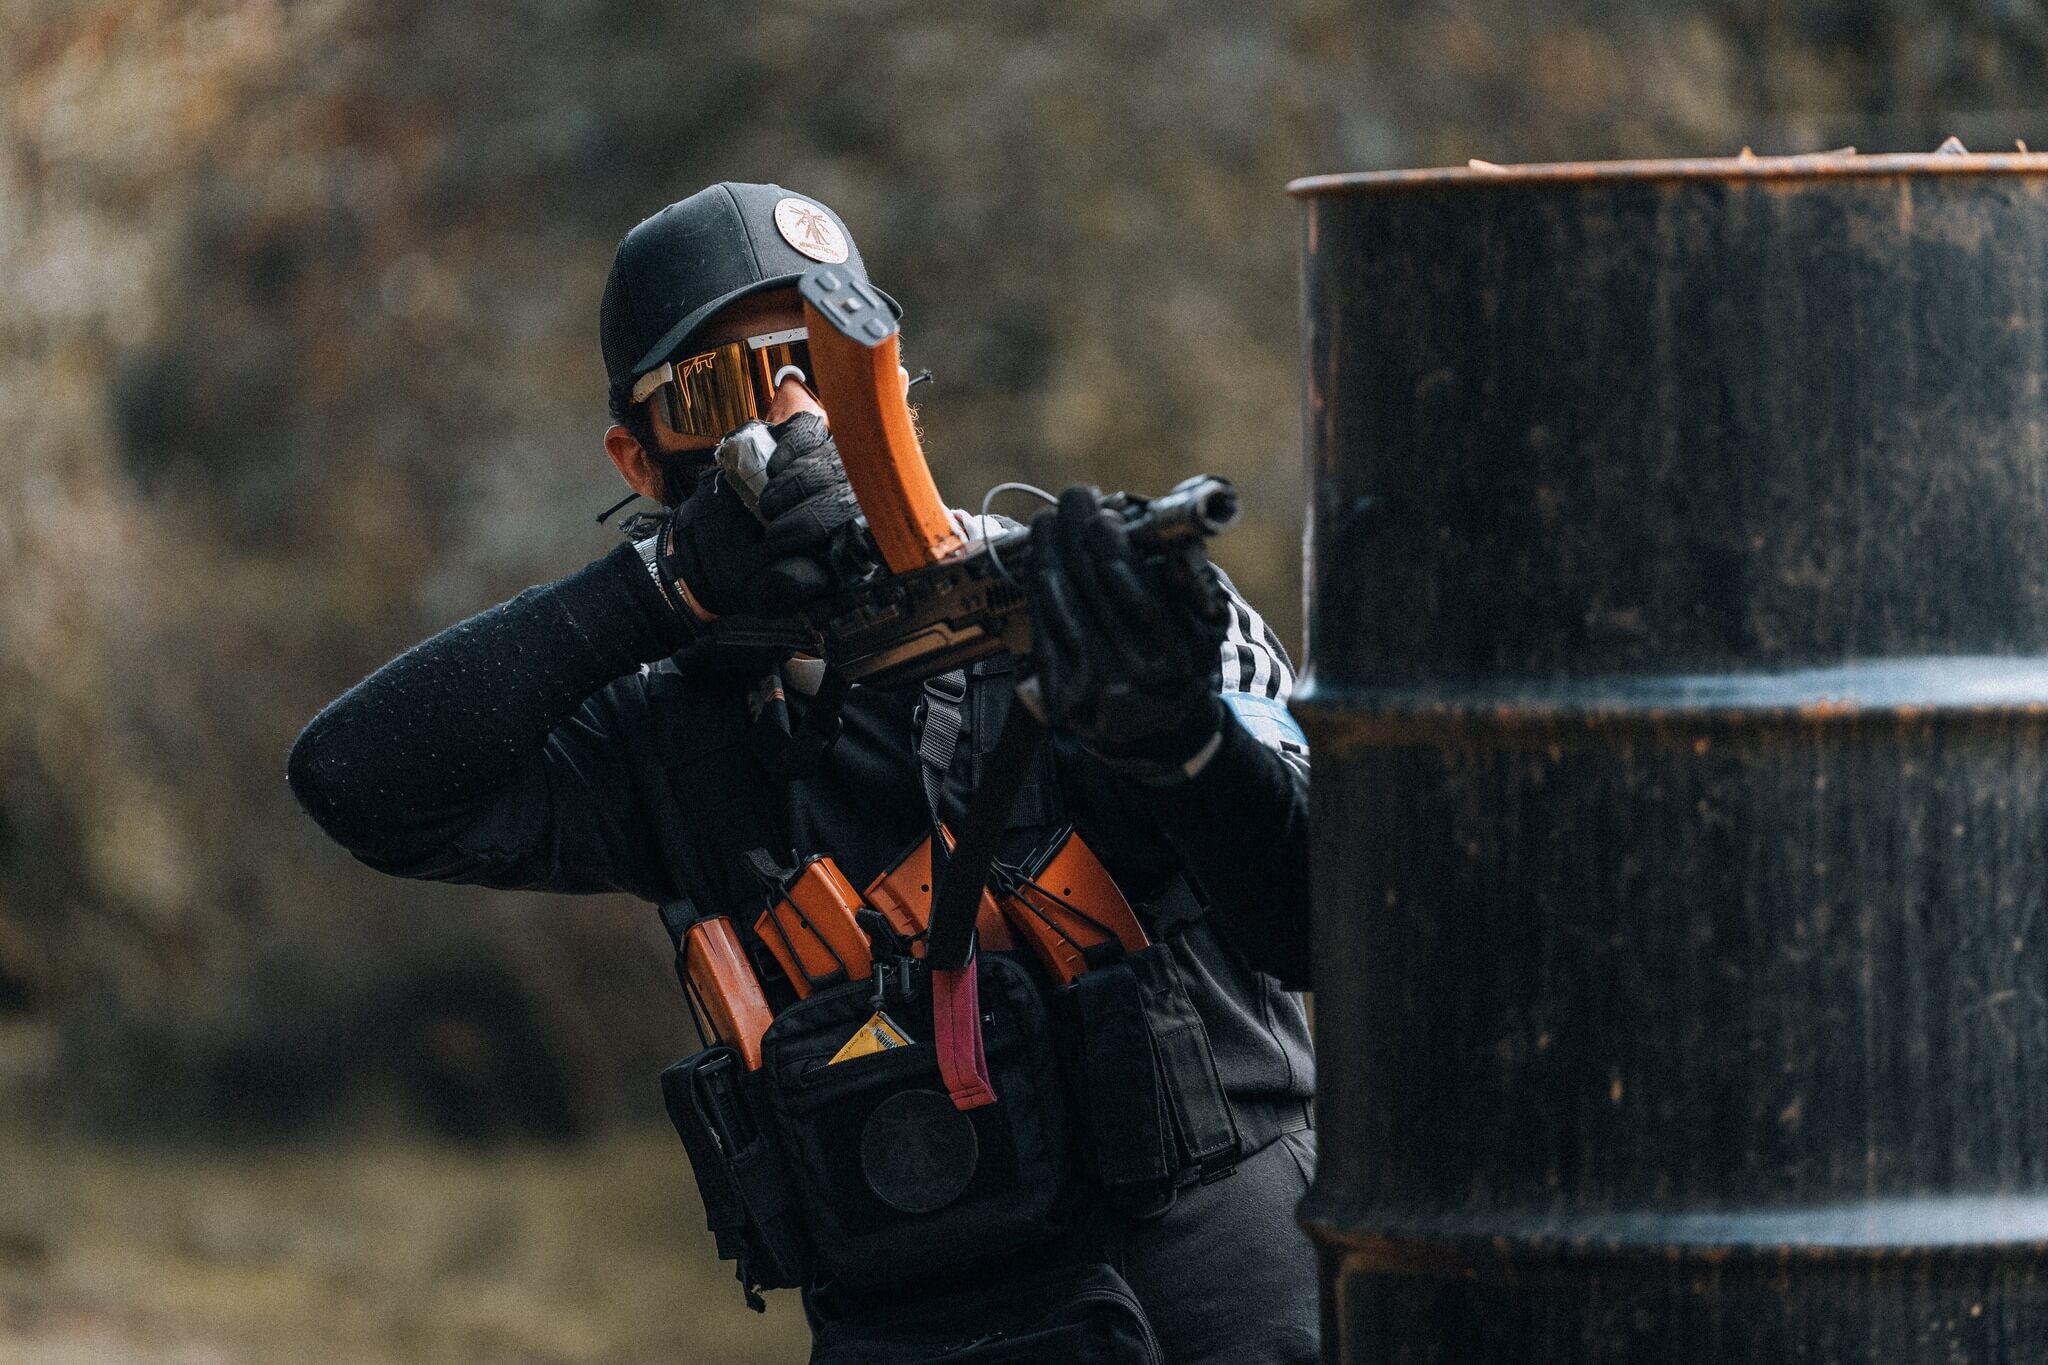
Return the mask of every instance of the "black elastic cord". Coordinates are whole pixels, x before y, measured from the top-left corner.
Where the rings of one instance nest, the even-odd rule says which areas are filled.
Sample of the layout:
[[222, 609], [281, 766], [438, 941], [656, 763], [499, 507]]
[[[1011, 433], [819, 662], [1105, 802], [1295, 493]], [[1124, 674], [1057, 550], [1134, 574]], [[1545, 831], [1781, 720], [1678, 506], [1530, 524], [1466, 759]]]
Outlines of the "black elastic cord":
[[632, 492], [596, 516], [596, 524], [602, 526], [614, 514], [641, 496], [638, 492]]

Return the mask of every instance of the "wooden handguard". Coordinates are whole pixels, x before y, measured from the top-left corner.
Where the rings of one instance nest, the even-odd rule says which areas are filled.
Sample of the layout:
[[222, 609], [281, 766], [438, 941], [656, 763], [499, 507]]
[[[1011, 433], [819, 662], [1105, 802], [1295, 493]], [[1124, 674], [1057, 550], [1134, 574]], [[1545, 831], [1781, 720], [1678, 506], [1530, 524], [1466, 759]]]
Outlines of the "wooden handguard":
[[884, 562], [894, 575], [935, 564], [962, 546], [922, 452], [909, 409], [900, 368], [896, 321], [881, 297], [842, 268], [823, 266], [808, 271], [799, 283], [805, 311], [814, 380], [850, 482]]

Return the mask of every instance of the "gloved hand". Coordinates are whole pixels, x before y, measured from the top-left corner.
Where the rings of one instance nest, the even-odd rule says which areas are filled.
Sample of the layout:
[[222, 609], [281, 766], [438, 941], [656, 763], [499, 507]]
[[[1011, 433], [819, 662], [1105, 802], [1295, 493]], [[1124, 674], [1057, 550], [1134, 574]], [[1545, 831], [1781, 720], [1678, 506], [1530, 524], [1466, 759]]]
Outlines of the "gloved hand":
[[661, 565], [683, 602], [699, 618], [734, 615], [786, 616], [833, 587], [828, 555], [833, 536], [859, 512], [837, 450], [817, 415], [804, 413], [768, 430], [775, 442], [757, 498], [758, 517], [729, 478], [719, 473], [704, 478], [670, 517], [661, 538]]
[[766, 528], [770, 546], [780, 552], [824, 556], [836, 535], [859, 516], [860, 510], [840, 456], [822, 417], [805, 411], [768, 430], [776, 443], [767, 465], [767, 482], [759, 492], [757, 511]]
[[1169, 770], [1198, 755], [1220, 729], [1220, 649], [1228, 626], [1228, 605], [1198, 539], [1162, 555], [1144, 556], [1131, 544], [1121, 516], [1091, 487], [1066, 489], [1056, 509], [1038, 513], [1031, 526], [1032, 664], [1037, 703], [1048, 726], [1074, 733], [1092, 749], [1131, 771]]

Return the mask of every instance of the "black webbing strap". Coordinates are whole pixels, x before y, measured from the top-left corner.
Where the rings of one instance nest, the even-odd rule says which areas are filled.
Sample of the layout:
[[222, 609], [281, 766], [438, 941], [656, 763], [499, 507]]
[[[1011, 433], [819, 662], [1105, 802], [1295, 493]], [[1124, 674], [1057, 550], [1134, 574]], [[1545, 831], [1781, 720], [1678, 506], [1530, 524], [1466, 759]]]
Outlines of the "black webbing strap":
[[728, 685], [710, 686], [669, 659], [655, 665], [649, 677], [650, 695], [660, 699], [647, 713], [655, 728], [653, 743], [641, 746], [636, 769], [688, 818], [658, 819], [651, 823], [665, 864], [674, 870], [676, 883], [696, 899], [700, 913], [730, 915], [736, 926], [749, 926], [762, 905], [756, 878], [740, 857], [742, 851], [765, 842], [785, 851], [791, 847], [780, 787], [765, 768], [753, 742], [755, 729], [743, 700]]
[[664, 928], [679, 956], [684, 950], [684, 937], [690, 927], [701, 917], [693, 899], [686, 895], [675, 900], [658, 905], [658, 913]]
[[700, 1012], [695, 989], [688, 975], [686, 934], [702, 916], [694, 900], [686, 895], [676, 900], [659, 904], [658, 913], [664, 928], [674, 948], [674, 970], [700, 1037], [709, 1040], [714, 1036]]
[[979, 901], [1007, 825], [1008, 813], [1045, 733], [1043, 727], [1025, 706], [1010, 706], [994, 750], [985, 757], [976, 791], [970, 800], [954, 848], [941, 873], [937, 868], [939, 840], [934, 843], [935, 887], [925, 960], [934, 970], [964, 966], [972, 954]]
[[918, 747], [921, 775], [928, 805], [936, 827], [945, 783], [963, 732], [968, 684], [964, 673], [958, 670], [933, 677], [925, 682]]
[[966, 705], [970, 686], [966, 672], [957, 670], [925, 680], [923, 701], [917, 714], [919, 767], [931, 822], [931, 884], [935, 888], [942, 883], [950, 858], [950, 846], [943, 827], [942, 803], [946, 782], [965, 729]]
[[793, 731], [789, 727], [787, 701], [779, 701], [765, 706], [750, 728], [749, 738], [757, 757], [773, 776], [785, 781], [795, 781], [815, 775], [824, 757], [838, 739], [843, 729], [843, 711], [852, 683], [837, 667], [826, 667], [817, 692], [809, 700], [802, 719]]
[[756, 878], [764, 907], [770, 906], [786, 889], [796, 869], [784, 866], [763, 847], [744, 850], [741, 860]]
[[[1004, 716], [1014, 704], [1016, 660], [1004, 655], [975, 664], [968, 670], [967, 727], [971, 742], [973, 778], [977, 787], [989, 755], [998, 743]], [[1006, 830], [1049, 830], [1065, 821], [1065, 804], [1048, 748], [1041, 747], [1035, 768], [1028, 774], [1011, 803], [1006, 822]]]
[[1239, 1101], [1233, 1109], [1238, 1119], [1243, 1151], [1240, 1159], [1249, 1158], [1284, 1135], [1314, 1130], [1313, 1103], [1303, 1099]]
[[[936, 827], [947, 781], [964, 739], [968, 742], [968, 776], [970, 788], [978, 789], [982, 770], [999, 739], [1002, 721], [1011, 703], [1013, 663], [1006, 660], [987, 660], [966, 671], [954, 671], [926, 680], [917, 722], [917, 747], [924, 793]], [[1065, 802], [1052, 766], [1050, 750], [1040, 749], [1038, 766], [1023, 781], [1007, 815], [1006, 831], [1050, 829], [1064, 821]]]

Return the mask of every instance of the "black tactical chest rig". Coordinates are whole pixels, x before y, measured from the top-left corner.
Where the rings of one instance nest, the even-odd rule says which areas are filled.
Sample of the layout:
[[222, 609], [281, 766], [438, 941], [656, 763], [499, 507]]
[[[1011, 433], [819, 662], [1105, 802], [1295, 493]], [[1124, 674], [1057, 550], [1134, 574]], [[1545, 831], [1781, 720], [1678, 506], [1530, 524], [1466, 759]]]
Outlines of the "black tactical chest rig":
[[[1228, 1176], [1239, 1158], [1300, 1123], [1297, 1114], [1236, 1110], [1225, 1097], [1206, 1031], [1176, 965], [1174, 934], [1202, 912], [1184, 876], [1161, 893], [1137, 908], [1153, 943], [1057, 987], [1028, 959], [985, 950], [972, 967], [979, 983], [979, 1029], [997, 1102], [965, 1112], [949, 1101], [936, 1059], [932, 1002], [914, 970], [831, 987], [799, 1001], [780, 990], [758, 1069], [746, 1070], [731, 1047], [711, 1047], [663, 1073], [665, 1101], [695, 1166], [710, 1225], [747, 1291], [809, 1283], [884, 1284], [1073, 1241], [1108, 1216], [1161, 1209], [1181, 1186]], [[779, 862], [824, 850], [787, 848], [774, 761], [789, 751], [729, 692], [701, 691], [666, 709], [661, 759], [680, 818], [658, 834], [685, 898], [661, 907], [677, 951], [694, 922], [726, 915], [758, 965], [766, 958], [752, 927], [766, 904], [759, 869], [764, 848]], [[920, 770], [934, 822], [946, 808], [944, 789], [976, 791], [991, 764], [1012, 692], [1007, 659], [928, 682], [914, 730]], [[1000, 822], [999, 845], [1010, 857], [1067, 823], [1067, 807], [1049, 749], [1039, 746]], [[915, 1041], [909, 1046], [843, 1061], [830, 1060], [873, 1011], [885, 1007]]]

